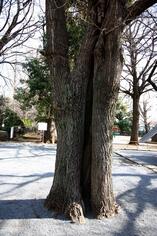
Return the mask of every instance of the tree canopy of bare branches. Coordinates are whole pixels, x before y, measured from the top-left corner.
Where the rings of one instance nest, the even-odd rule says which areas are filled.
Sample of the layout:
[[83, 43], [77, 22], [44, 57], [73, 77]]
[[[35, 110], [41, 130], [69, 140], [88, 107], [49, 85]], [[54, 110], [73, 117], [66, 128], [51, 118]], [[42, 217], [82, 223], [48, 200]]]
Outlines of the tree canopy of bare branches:
[[144, 130], [146, 134], [150, 129], [150, 125], [151, 123], [150, 120], [149, 112], [151, 108], [151, 107], [148, 100], [144, 99], [146, 100], [143, 100], [141, 105], [139, 106], [141, 118], [142, 118], [142, 121], [144, 125]]
[[19, 50], [19, 46], [24, 46], [25, 43], [28, 39], [33, 37], [35, 32], [39, 26], [39, 21], [35, 19], [34, 18], [34, 0], [1, 0], [0, 3], [0, 64], [4, 64], [4, 63], [12, 65], [18, 62], [15, 59], [15, 55], [23, 55], [26, 53], [25, 50]]

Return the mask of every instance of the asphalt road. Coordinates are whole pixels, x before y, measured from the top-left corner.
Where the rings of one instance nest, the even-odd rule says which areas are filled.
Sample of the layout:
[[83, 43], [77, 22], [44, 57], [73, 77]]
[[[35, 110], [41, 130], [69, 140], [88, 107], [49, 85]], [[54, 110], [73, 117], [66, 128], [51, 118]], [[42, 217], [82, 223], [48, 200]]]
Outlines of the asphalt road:
[[112, 218], [101, 221], [97, 220], [90, 214], [86, 214], [86, 224], [82, 225], [72, 224], [61, 215], [57, 215], [53, 212], [48, 212], [43, 206], [44, 201], [50, 189], [53, 180], [56, 149], [56, 145], [48, 145], [25, 143], [16, 144], [14, 143], [0, 143], [0, 236], [76, 236], [100, 236], [156, 236], [157, 228], [157, 174], [143, 166], [137, 165], [118, 155], [114, 154], [113, 161], [113, 180], [114, 192], [117, 202], [120, 206], [120, 211], [118, 215]]

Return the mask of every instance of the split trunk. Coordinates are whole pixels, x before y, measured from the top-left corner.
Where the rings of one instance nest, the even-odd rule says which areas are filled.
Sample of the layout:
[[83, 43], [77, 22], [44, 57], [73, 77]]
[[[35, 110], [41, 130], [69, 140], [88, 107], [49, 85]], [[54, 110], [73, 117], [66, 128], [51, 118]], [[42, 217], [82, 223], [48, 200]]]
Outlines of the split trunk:
[[117, 98], [119, 86], [119, 80], [122, 68], [121, 43], [120, 41], [123, 28], [124, 12], [126, 12], [124, 1], [112, 0], [114, 1], [101, 1], [95, 4], [95, 1], [91, 1], [89, 13], [92, 24], [88, 25], [86, 33], [81, 45], [75, 68], [73, 71], [69, 71], [68, 52], [68, 38], [66, 28], [66, 18], [62, 0], [58, 1], [60, 7], [56, 7], [55, 0], [47, 0], [46, 16], [47, 20], [47, 43], [48, 45], [47, 56], [51, 73], [53, 92], [53, 107], [55, 111], [55, 120], [58, 138], [56, 162], [54, 180], [49, 194], [45, 202], [46, 207], [59, 212], [63, 212], [75, 222], [84, 222], [84, 213], [87, 208], [91, 207], [96, 217], [100, 219], [104, 217], [108, 217], [115, 214], [117, 210], [113, 193], [111, 170], [112, 160], [112, 129], [115, 106]]

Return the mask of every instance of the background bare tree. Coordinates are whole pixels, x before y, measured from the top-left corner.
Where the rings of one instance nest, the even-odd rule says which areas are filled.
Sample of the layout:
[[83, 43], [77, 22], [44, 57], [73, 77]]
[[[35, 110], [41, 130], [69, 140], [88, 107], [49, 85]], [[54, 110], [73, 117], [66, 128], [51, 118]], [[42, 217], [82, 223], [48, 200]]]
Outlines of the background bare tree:
[[[33, 38], [35, 33], [37, 29], [40, 25], [39, 20], [35, 19], [34, 11], [35, 1], [33, 0], [1, 0], [0, 3], [0, 65], [1, 67], [0, 72], [0, 76], [4, 78], [5, 79], [7, 79], [5, 75], [3, 67], [5, 65], [3, 64], [8, 65], [14, 70], [15, 70], [14, 65], [20, 63], [21, 63], [21, 57], [23, 57], [27, 55], [32, 49], [30, 45], [28, 46], [26, 43], [28, 39]], [[5, 67], [5, 69], [7, 68], [9, 67]]]
[[148, 133], [148, 132], [150, 129], [150, 123], [151, 125], [150, 119], [149, 112], [151, 109], [151, 107], [148, 100], [144, 99], [146, 100], [143, 100], [139, 107], [140, 111], [140, 116], [141, 114], [142, 121], [144, 125], [144, 132], [147, 133]]
[[132, 98], [133, 106], [133, 115], [131, 136], [130, 140], [130, 144], [138, 144], [138, 140], [139, 118], [140, 114], [139, 105], [141, 95], [151, 90], [150, 85], [147, 80], [150, 73], [153, 67], [155, 59], [157, 55], [156, 46], [157, 48], [157, 37], [156, 33], [157, 27], [157, 23], [156, 14], [153, 15], [151, 11], [147, 11], [141, 16], [130, 24], [126, 29], [123, 36], [124, 60], [124, 67], [122, 75], [121, 91], [128, 95]]

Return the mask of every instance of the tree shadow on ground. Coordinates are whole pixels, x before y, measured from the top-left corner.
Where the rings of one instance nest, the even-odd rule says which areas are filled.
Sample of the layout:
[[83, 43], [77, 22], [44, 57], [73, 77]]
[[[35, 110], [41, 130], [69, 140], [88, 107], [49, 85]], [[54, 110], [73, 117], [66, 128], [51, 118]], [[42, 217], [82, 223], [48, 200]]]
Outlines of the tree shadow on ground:
[[[18, 144], [10, 144], [0, 145], [0, 150], [5, 151], [3, 150], [7, 150], [7, 156], [0, 157], [0, 161], [5, 160], [19, 158], [19, 159], [24, 158], [24, 159], [27, 158], [38, 157], [36, 158], [43, 156], [54, 156], [55, 158], [56, 152], [56, 145], [46, 146], [42, 145], [22, 144], [22, 143], [20, 144], [16, 143]], [[13, 150], [13, 152], [9, 152], [12, 150]], [[26, 153], [24, 152], [27, 151]]]
[[130, 158], [132, 162], [133, 161], [139, 163], [139, 164], [142, 163], [146, 165], [157, 165], [157, 153], [153, 151], [149, 152], [150, 151], [141, 151], [131, 150], [128, 154], [128, 152], [125, 151], [127, 150], [122, 150], [118, 152], [118, 153], [126, 158]]
[[44, 208], [44, 199], [21, 199], [17, 200], [0, 200], [0, 220], [19, 219], [36, 219], [53, 218], [64, 219], [64, 216], [62, 215], [58, 215], [52, 212], [51, 212]]
[[[117, 202], [125, 213], [127, 218], [126, 224], [124, 226], [119, 233], [114, 234], [118, 236], [126, 235], [126, 231], [128, 236], [131, 235], [139, 235], [139, 231], [140, 229], [136, 226], [140, 224], [137, 224], [138, 220], [141, 222], [141, 220], [143, 221], [143, 225], [141, 225], [141, 228], [146, 227], [147, 229], [146, 221], [144, 225], [144, 220], [145, 220], [147, 216], [145, 215], [144, 217], [144, 211], [149, 208], [155, 209], [156, 208], [157, 210], [157, 188], [153, 187], [151, 181], [153, 181], [157, 179], [157, 175], [153, 174], [146, 175], [138, 174], [140, 175], [128, 174], [115, 174], [112, 176], [119, 177], [125, 177], [123, 178], [134, 177], [139, 178], [138, 184], [133, 188], [129, 189], [121, 194], [120, 193], [117, 197]], [[153, 217], [152, 214], [151, 217]]]
[[[31, 175], [0, 175], [1, 180], [2, 178], [5, 180], [0, 182], [0, 185], [7, 185], [14, 186], [12, 187], [8, 190], [4, 191], [2, 189], [2, 191], [0, 195], [2, 196], [6, 195], [5, 196], [21, 188], [27, 186], [25, 185], [32, 184], [34, 182], [40, 181], [42, 179], [52, 177], [54, 176], [54, 173], [50, 172], [42, 174], [40, 174], [36, 173]], [[11, 178], [15, 178], [15, 182], [14, 182], [8, 183], [10, 182], [6, 181], [8, 177]], [[22, 180], [19, 184], [19, 181], [17, 181], [17, 178], [22, 178]], [[24, 178], [24, 182], [23, 180]]]

